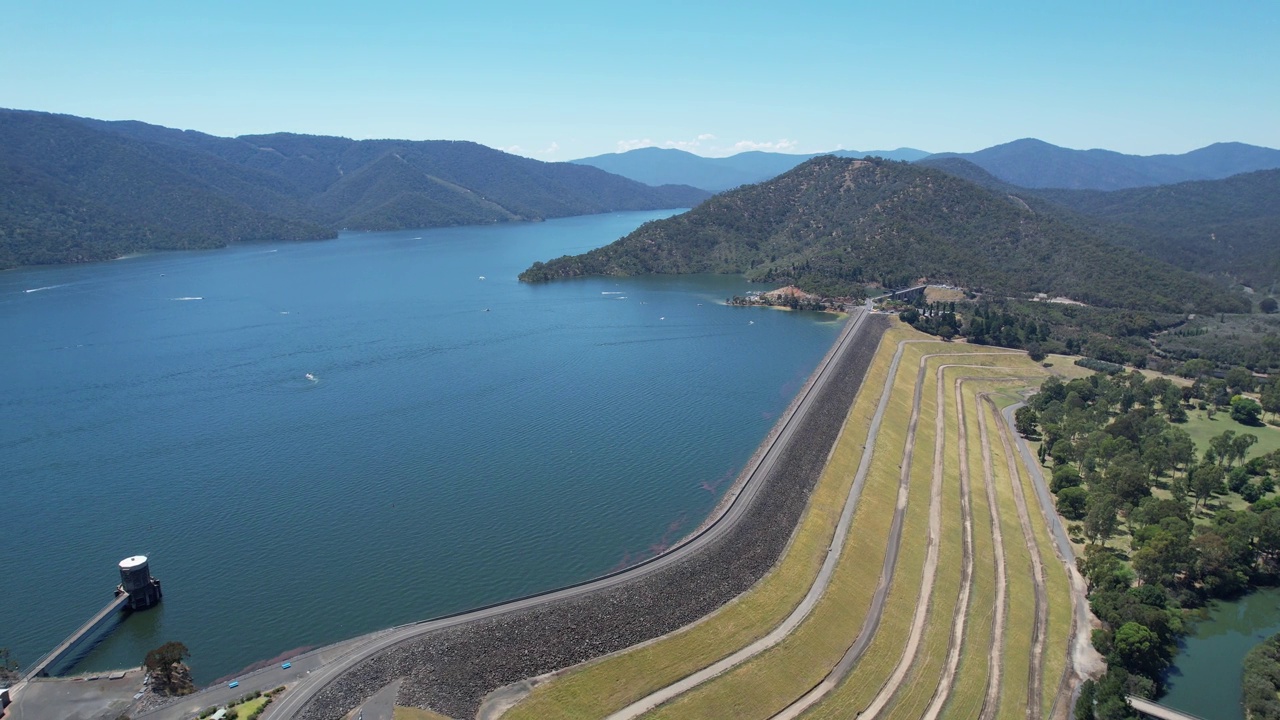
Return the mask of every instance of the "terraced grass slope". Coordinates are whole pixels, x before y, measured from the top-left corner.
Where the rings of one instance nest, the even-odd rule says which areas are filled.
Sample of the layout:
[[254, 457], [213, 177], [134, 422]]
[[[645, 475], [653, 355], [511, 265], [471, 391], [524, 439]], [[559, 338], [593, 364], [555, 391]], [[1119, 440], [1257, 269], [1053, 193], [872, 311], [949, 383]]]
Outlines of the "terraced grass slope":
[[[1052, 544], [1045, 515], [997, 405], [1011, 402], [1011, 389], [1036, 386], [1048, 371], [1018, 353], [936, 341], [900, 326], [887, 333], [786, 557], [758, 586], [706, 620], [650, 644], [571, 671], [542, 684], [504, 717], [804, 718], [1057, 718], [1067, 711], [1073, 676], [1069, 653], [1075, 627], [1066, 564]], [[836, 565], [815, 606], [781, 642], [743, 654], [781, 623], [816, 577], [824, 546], [834, 542], [841, 548]], [[834, 515], [852, 497], [852, 521], [842, 538]], [[680, 691], [649, 710], [644, 698], [670, 685]], [[730, 656], [739, 660], [709, 679], [694, 674]], [[861, 482], [861, 494], [847, 492]]]

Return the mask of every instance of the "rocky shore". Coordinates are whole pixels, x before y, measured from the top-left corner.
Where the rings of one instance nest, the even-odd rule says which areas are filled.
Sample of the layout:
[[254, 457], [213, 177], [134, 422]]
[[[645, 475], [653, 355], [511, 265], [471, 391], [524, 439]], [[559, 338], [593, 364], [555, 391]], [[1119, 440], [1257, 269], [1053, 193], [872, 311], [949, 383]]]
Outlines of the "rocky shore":
[[889, 320], [883, 316], [868, 316], [856, 342], [839, 360], [830, 383], [825, 386], [738, 525], [708, 548], [670, 567], [625, 584], [586, 595], [413, 638], [373, 656], [333, 681], [309, 703], [299, 717], [314, 720], [342, 718], [364, 699], [398, 678], [404, 678], [396, 704], [423, 707], [457, 718], [474, 716], [485, 694], [499, 687], [588, 660], [676, 630], [706, 615], [753, 585], [774, 565], [792, 535]]

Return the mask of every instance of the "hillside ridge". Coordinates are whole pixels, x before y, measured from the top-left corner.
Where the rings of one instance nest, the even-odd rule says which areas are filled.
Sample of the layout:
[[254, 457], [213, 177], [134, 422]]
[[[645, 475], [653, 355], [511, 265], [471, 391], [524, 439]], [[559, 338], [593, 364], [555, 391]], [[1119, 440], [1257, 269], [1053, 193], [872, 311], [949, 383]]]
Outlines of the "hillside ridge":
[[243, 241], [320, 239], [334, 237], [339, 229], [385, 230], [534, 220], [618, 211], [691, 207], [710, 194], [688, 186], [651, 187], [592, 167], [527, 159], [467, 141], [362, 140], [283, 133], [226, 138], [132, 121], [110, 121], [0, 108], [0, 267], [102, 260], [147, 250], [212, 248]]
[[629, 275], [655, 273], [742, 273], [750, 280], [791, 285], [826, 296], [855, 296], [867, 282], [901, 288], [921, 278], [979, 289], [994, 296], [1028, 297], [1038, 293], [1066, 297], [1089, 305], [1179, 312], [1238, 309], [1241, 301], [1208, 281], [1107, 242], [1087, 230], [1029, 206], [1026, 202], [925, 166], [880, 160], [855, 160], [824, 156], [807, 162], [773, 180], [720, 194], [686, 214], [648, 223], [613, 244], [579, 255], [533, 264], [520, 278], [532, 282], [584, 275]]

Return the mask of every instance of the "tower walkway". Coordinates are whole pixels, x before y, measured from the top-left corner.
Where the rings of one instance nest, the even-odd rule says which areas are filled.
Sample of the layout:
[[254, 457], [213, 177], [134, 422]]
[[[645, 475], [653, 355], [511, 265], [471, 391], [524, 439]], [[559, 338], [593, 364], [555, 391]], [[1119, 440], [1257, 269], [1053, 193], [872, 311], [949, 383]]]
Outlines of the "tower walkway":
[[1154, 702], [1133, 696], [1125, 696], [1131, 707], [1143, 714], [1159, 720], [1204, 720], [1197, 716], [1172, 709]]
[[43, 657], [24, 674], [25, 679], [46, 676], [50, 668], [55, 666], [73, 652], [78, 646], [102, 627], [108, 621], [116, 619], [129, 600], [128, 594], [121, 592], [76, 631]]

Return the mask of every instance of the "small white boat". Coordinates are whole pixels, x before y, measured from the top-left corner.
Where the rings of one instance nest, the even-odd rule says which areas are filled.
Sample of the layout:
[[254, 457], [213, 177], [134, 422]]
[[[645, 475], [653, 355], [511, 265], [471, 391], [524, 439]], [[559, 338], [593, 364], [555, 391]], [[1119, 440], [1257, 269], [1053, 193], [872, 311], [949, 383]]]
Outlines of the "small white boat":
[[307, 373], [306, 372], [305, 377], [308, 381], [314, 382], [318, 381], [315, 375], [311, 373]]

